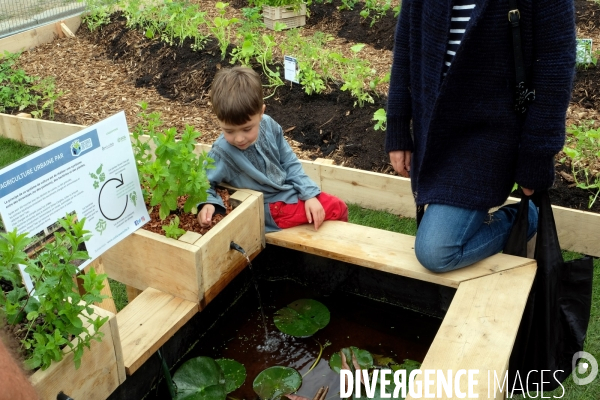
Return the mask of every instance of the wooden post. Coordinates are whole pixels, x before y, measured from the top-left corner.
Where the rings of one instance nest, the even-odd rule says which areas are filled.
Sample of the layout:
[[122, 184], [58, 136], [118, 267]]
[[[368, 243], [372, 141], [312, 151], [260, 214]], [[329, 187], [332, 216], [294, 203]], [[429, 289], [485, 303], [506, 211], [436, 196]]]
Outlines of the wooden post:
[[75, 35], [68, 27], [65, 23], [64, 21], [60, 21], [60, 26], [61, 32], [65, 35], [70, 38], [74, 38], [75, 36]]

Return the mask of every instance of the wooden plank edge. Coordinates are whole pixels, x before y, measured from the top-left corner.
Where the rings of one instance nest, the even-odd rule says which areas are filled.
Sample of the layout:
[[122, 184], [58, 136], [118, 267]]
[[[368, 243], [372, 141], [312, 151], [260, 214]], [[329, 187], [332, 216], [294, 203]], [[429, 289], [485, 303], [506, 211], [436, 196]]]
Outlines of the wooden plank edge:
[[[448, 314], [444, 318], [440, 327], [428, 352], [420, 368], [422, 370], [443, 370], [450, 369], [453, 371], [457, 371], [464, 368], [464, 366], [452, 366], [452, 368], [445, 368], [448, 366], [443, 366], [436, 365], [431, 359], [436, 357], [431, 352], [432, 348], [433, 351], [438, 350], [437, 347], [442, 348], [444, 352], [448, 351], [446, 344], [447, 341], [445, 337], [441, 337], [444, 327], [457, 328], [459, 326], [455, 326], [456, 322], [449, 321]], [[510, 345], [510, 349], [507, 358], [503, 364], [503, 368], [500, 372], [499, 376], [504, 376], [508, 368], [508, 357], [512, 351], [525, 307], [526, 303], [526, 298], [519, 310], [518, 316], [519, 314], [518, 322], [515, 318], [514, 331]], [[523, 274], [530, 277], [528, 287], [530, 291], [535, 279], [535, 269], [528, 271], [528, 269], [531, 269], [531, 265], [519, 267], [523, 270], [511, 269], [499, 272], [498, 274], [511, 273]], [[480, 283], [475, 279], [467, 282], [459, 287], [455, 296], [454, 299], [457, 299], [459, 295], [463, 296], [463, 290], [467, 290], [467, 287], [471, 288], [475, 284]], [[483, 282], [492, 278], [498, 278], [497, 273], [495, 276], [489, 275], [479, 278], [480, 282]], [[500, 397], [495, 396], [494, 399], [504, 399], [504, 392], [498, 393]], [[489, 384], [486, 379], [486, 377], [483, 379], [477, 379], [481, 382]], [[422, 374], [416, 379], [421, 381], [423, 381]], [[455, 345], [463, 345], [459, 342], [451, 342]], [[406, 399], [410, 400], [414, 397], [407, 395]], [[485, 352], [479, 352], [478, 355], [485, 355]], [[442, 346], [436, 345], [441, 342], [444, 342]], [[441, 399], [447, 399], [448, 397], [442, 396]], [[467, 316], [463, 315], [459, 318], [466, 318]], [[478, 304], [473, 307], [479, 307], [482, 305]], [[460, 390], [466, 394], [467, 390]], [[451, 303], [449, 311], [453, 308]], [[461, 353], [465, 350], [462, 347]], [[474, 359], [469, 358], [469, 362]], [[479, 365], [477, 369], [481, 369]]]
[[369, 260], [352, 257], [343, 257], [334, 251], [318, 248], [306, 246], [292, 241], [283, 240], [266, 233], [266, 243], [323, 257], [333, 259], [392, 274], [429, 282], [453, 288], [459, 288], [460, 280], [453, 279], [444, 274], [437, 274], [430, 272], [425, 269], [421, 271], [399, 268], [393, 268], [386, 264], [382, 263], [377, 263]]
[[162, 336], [160, 340], [154, 343], [151, 348], [140, 357], [139, 357], [129, 366], [125, 365], [126, 376], [130, 376], [138, 370], [156, 351], [159, 348], [169, 339], [187, 322], [199, 311], [198, 304], [189, 301], [184, 299], [180, 299], [183, 307], [185, 307], [187, 311], [178, 322], [174, 325]]
[[[52, 42], [58, 36], [56, 23], [52, 22], [35, 28], [0, 39], [0, 53], [4, 53], [5, 50], [13, 53], [34, 48], [40, 45]], [[81, 24], [81, 17], [80, 15], [68, 18], [63, 21], [71, 32], [76, 32], [79, 28]]]

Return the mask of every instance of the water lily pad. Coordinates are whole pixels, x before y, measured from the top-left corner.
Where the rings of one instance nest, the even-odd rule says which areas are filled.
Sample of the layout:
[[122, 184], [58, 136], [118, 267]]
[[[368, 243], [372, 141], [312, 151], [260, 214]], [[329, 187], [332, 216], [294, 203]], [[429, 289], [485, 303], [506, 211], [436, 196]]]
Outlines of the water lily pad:
[[234, 360], [230, 359], [217, 359], [216, 362], [219, 365], [223, 372], [225, 377], [225, 388], [227, 393], [231, 393], [241, 386], [244, 382], [246, 378], [246, 370], [244, 366], [240, 363]]
[[[373, 357], [368, 351], [357, 348], [357, 347], [352, 346], [349, 348], [344, 348], [340, 350], [344, 352], [348, 366], [349, 365], [354, 373], [354, 367], [352, 364], [352, 353], [354, 353], [358, 364], [361, 369], [369, 369], [373, 367]], [[341, 357], [340, 352], [335, 352], [331, 357], [329, 363], [331, 369], [338, 373], [339, 373], [342, 368]]]
[[330, 320], [330, 313], [326, 306], [316, 300], [308, 299], [300, 299], [279, 310], [275, 313], [274, 322], [277, 328], [282, 332], [289, 335], [299, 337], [305, 337], [310, 336], [326, 326]]
[[284, 395], [293, 393], [302, 385], [302, 377], [295, 369], [279, 366], [275, 366], [263, 370], [255, 379], [253, 383], [253, 388], [254, 390], [262, 400], [275, 400], [279, 399]]
[[225, 377], [223, 372], [215, 360], [209, 357], [198, 357], [185, 362], [176, 372], [173, 377], [173, 381], [177, 388], [177, 393], [176, 400], [225, 400], [227, 392], [225, 386]]

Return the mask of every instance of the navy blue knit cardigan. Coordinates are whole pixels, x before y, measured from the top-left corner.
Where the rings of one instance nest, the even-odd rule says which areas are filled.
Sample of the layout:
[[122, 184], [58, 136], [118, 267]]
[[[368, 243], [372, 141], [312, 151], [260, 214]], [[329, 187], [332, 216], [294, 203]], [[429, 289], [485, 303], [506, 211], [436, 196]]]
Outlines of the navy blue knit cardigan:
[[515, 182], [524, 187], [537, 190], [550, 187], [554, 179], [554, 156], [563, 148], [565, 132], [565, 116], [570, 98], [575, 64], [575, 37], [574, 4], [568, 0], [520, 0], [522, 42], [525, 62], [536, 97], [523, 120], [513, 111], [515, 78], [512, 40], [508, 24], [508, 0], [474, 0], [476, 6], [462, 41], [446, 77], [442, 77], [443, 62], [448, 38], [452, 0], [403, 0], [396, 32], [387, 113], [386, 151], [412, 150], [411, 183], [418, 205], [437, 203], [482, 210], [503, 204]]

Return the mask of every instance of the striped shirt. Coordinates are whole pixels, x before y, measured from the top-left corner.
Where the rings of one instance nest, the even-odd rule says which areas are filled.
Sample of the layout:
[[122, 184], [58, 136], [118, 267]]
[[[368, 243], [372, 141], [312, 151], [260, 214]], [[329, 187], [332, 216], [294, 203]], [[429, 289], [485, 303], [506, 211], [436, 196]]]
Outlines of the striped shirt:
[[449, 39], [444, 60], [443, 74], [445, 77], [451, 64], [462, 40], [467, 26], [471, 16], [472, 11], [475, 7], [474, 0], [454, 0], [451, 15], [451, 19], [449, 35]]

